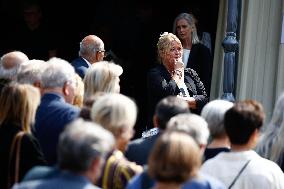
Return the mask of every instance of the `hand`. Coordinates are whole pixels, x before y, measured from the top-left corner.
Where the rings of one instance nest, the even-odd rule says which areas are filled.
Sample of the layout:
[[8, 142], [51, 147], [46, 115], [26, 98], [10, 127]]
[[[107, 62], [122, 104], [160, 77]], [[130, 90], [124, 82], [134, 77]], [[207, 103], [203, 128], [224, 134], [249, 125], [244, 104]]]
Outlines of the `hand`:
[[182, 61], [177, 61], [179, 60], [175, 61], [174, 65], [174, 69], [171, 73], [172, 78], [175, 80], [178, 85], [182, 82], [184, 82], [184, 65]]

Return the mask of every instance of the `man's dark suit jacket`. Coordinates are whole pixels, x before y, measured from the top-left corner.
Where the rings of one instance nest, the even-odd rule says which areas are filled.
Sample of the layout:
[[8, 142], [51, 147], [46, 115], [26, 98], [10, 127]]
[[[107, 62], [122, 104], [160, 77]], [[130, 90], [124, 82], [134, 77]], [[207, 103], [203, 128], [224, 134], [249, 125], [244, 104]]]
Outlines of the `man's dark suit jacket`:
[[65, 102], [64, 97], [58, 94], [52, 93], [45, 93], [41, 99], [41, 102], [38, 108], [36, 113], [35, 130], [35, 134], [41, 146], [46, 159], [49, 165], [54, 165], [56, 162], [57, 152], [56, 154], [57, 149], [57, 145], [60, 133], [62, 132], [65, 126], [78, 117], [80, 109], [69, 104]]
[[126, 158], [130, 161], [132, 162], [136, 162], [138, 164], [142, 166], [146, 164], [147, 164], [148, 158], [152, 148], [156, 141], [160, 133], [157, 134], [146, 138], [142, 138], [136, 139], [130, 142], [127, 149], [125, 153]]
[[192, 45], [192, 46], [188, 60], [187, 67], [187, 68], [191, 68], [196, 71], [201, 80], [204, 85], [208, 96], [210, 96], [209, 94], [210, 90], [212, 74], [212, 57], [210, 51], [207, 47], [200, 43]]
[[82, 57], [79, 57], [77, 58], [71, 62], [71, 64], [74, 68], [76, 73], [83, 79], [84, 79], [84, 77], [88, 68], [89, 68], [90, 64], [83, 59]]

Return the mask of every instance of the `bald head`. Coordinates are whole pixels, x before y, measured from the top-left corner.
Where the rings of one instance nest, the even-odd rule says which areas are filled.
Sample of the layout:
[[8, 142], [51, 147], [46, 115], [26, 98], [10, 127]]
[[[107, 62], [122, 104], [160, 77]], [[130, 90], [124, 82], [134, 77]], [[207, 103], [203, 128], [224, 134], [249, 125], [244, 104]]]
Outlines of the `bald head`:
[[16, 66], [17, 66], [23, 62], [27, 61], [29, 60], [26, 54], [23, 53], [19, 51], [14, 51], [3, 55], [1, 58], [1, 65], [3, 65], [3, 68], [6, 69], [10, 69]]
[[22, 63], [29, 60], [26, 54], [23, 53], [19, 51], [14, 51], [3, 55], [1, 58], [0, 63], [0, 77], [3, 78], [8, 79], [12, 79], [16, 77], [18, 69], [21, 63]]
[[94, 35], [88, 35], [81, 41], [80, 46], [79, 56], [80, 56], [86, 59], [91, 63], [97, 62], [102, 60], [103, 56], [97, 56], [97, 53], [101, 53], [100, 52], [105, 50], [104, 47], [104, 42], [98, 37]]

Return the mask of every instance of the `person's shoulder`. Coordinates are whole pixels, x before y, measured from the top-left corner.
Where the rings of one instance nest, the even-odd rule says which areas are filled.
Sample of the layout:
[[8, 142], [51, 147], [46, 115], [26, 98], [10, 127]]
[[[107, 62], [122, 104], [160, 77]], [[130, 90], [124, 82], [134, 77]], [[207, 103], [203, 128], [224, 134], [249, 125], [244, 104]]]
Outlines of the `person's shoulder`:
[[201, 50], [210, 52], [210, 49], [203, 44], [201, 43], [196, 43], [198, 44], [193, 44], [192, 47], [193, 48]]
[[200, 78], [198, 74], [194, 69], [190, 68], [185, 68], [184, 70], [185, 74], [186, 74], [195, 79], [196, 80], [200, 80]]
[[46, 181], [43, 180], [31, 180], [33, 181], [28, 181], [15, 184], [12, 188], [13, 189], [40, 189], [40, 185], [44, 182]]
[[226, 187], [221, 181], [216, 178], [209, 175], [205, 173], [198, 173], [198, 176], [197, 176], [192, 179], [188, 181], [183, 185], [182, 189], [192, 189], [190, 188], [199, 189], [226, 189]]

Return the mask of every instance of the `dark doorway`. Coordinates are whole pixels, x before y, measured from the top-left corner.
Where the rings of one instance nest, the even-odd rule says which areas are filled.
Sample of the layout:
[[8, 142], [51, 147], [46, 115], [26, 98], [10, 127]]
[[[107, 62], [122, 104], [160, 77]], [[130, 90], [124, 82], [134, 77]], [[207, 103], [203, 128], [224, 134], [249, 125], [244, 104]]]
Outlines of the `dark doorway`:
[[[37, 0], [41, 5], [44, 16], [44, 21], [48, 23], [48, 30], [54, 32], [54, 37], [58, 51], [58, 57], [71, 61], [78, 56], [79, 42], [85, 35], [94, 34], [102, 38], [105, 43], [106, 50], [110, 50], [118, 57], [117, 62], [123, 66], [124, 72], [121, 81], [121, 92], [135, 99], [138, 105], [139, 111], [138, 120], [136, 126], [136, 137], [141, 136], [141, 132], [145, 129], [147, 111], [146, 86], [146, 71], [156, 63], [156, 44], [160, 34], [165, 31], [172, 32], [172, 25], [175, 17], [182, 12], [190, 12], [194, 14], [198, 21], [198, 31], [208, 32], [211, 36], [212, 48], [212, 52], [214, 52], [216, 30], [219, 4], [219, 0], [176, 0], [171, 3], [167, 3], [161, 0], [155, 1], [143, 0], [106, 0], [102, 1], [92, 0], [68, 1], [52, 0]], [[1, 5], [0, 20], [4, 27], [1, 27], [4, 31], [1, 37], [1, 55], [9, 50], [14, 49], [11, 41], [19, 34], [15, 27], [21, 22], [20, 5], [22, 1], [16, 0], [2, 0]]]

